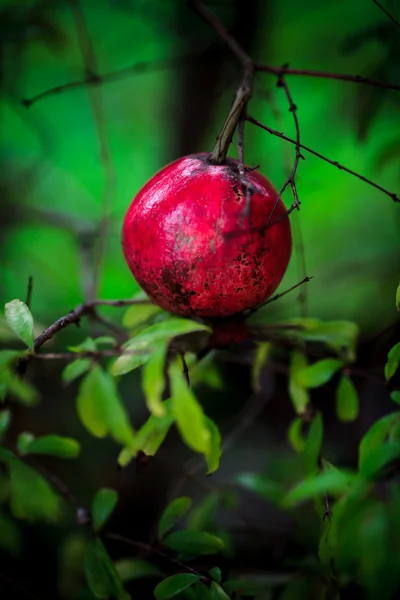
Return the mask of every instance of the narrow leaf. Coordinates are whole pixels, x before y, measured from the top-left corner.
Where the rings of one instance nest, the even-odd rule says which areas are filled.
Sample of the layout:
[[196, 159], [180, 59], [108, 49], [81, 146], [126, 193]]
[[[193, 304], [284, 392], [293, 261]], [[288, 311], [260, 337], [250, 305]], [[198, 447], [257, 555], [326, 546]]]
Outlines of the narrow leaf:
[[163, 541], [164, 545], [184, 555], [191, 556], [214, 554], [219, 552], [224, 549], [225, 546], [223, 540], [216, 536], [204, 531], [188, 530], [182, 530], [169, 534]]
[[391, 379], [394, 375], [399, 367], [400, 361], [400, 341], [389, 351], [387, 361], [385, 367], [385, 377], [387, 381]]
[[164, 375], [164, 368], [166, 357], [168, 347], [166, 343], [160, 343], [150, 358], [144, 366], [142, 374], [142, 385], [146, 400], [148, 410], [156, 416], [163, 416], [165, 413], [165, 409], [162, 402], [162, 394], [165, 386]]
[[9, 410], [3, 410], [1, 411], [0, 412], [0, 444], [11, 423], [11, 414]]
[[140, 305], [133, 305], [127, 309], [123, 316], [122, 321], [123, 326], [128, 329], [132, 329], [145, 322], [155, 315], [161, 312], [161, 308], [153, 304], [142, 304]]
[[134, 447], [135, 441], [134, 431], [130, 424], [127, 412], [117, 392], [114, 380], [108, 373], [104, 372], [100, 366], [96, 365], [89, 372], [82, 381], [80, 387], [77, 399], [77, 408], [79, 416], [82, 422], [92, 435], [101, 438], [109, 434], [118, 442], [130, 447]]
[[305, 442], [302, 429], [303, 427], [303, 421], [301, 417], [296, 417], [291, 423], [289, 427], [288, 434], [288, 439], [292, 447], [295, 451], [299, 453], [304, 450]]
[[396, 412], [385, 416], [374, 423], [363, 437], [359, 447], [359, 469], [362, 469], [370, 454], [374, 452], [375, 449], [380, 447], [388, 437], [391, 430], [398, 422], [400, 418], [400, 413]]
[[206, 423], [211, 436], [209, 448], [205, 455], [205, 458], [208, 466], [208, 470], [207, 475], [209, 475], [216, 471], [219, 467], [220, 461], [222, 454], [221, 435], [217, 426], [212, 420], [206, 417]]
[[313, 474], [318, 471], [318, 466], [323, 438], [323, 423], [321, 413], [317, 412], [312, 422], [305, 442], [303, 451], [305, 464], [307, 475]]
[[185, 443], [191, 448], [199, 453], [206, 454], [210, 452], [211, 435], [207, 425], [205, 416], [202, 408], [193, 393], [189, 388], [178, 365], [174, 362], [170, 368], [170, 375], [172, 394], [172, 401], [173, 411], [178, 429]]
[[304, 385], [300, 381], [300, 374], [307, 366], [307, 361], [305, 356], [302, 352], [292, 351], [289, 379], [289, 393], [295, 410], [298, 415], [302, 415], [306, 410], [309, 403], [309, 395], [307, 390]]
[[126, 582], [143, 578], [160, 578], [164, 577], [164, 573], [157, 567], [151, 563], [144, 560], [131, 558], [124, 558], [126, 559], [121, 559], [115, 562], [115, 566], [123, 582]]
[[391, 393], [391, 398], [394, 402], [399, 403], [400, 403], [400, 391], [395, 391]]
[[190, 498], [186, 497], [180, 497], [171, 502], [165, 510], [162, 515], [160, 521], [158, 531], [158, 536], [160, 540], [164, 537], [167, 532], [171, 530], [180, 518], [188, 511], [191, 506], [192, 502]]
[[259, 393], [261, 390], [260, 377], [262, 369], [268, 359], [272, 346], [271, 342], [264, 342], [259, 344], [257, 349], [255, 355], [252, 368], [252, 387], [255, 393]]
[[201, 576], [190, 573], [181, 573], [183, 574], [174, 575], [165, 579], [157, 585], [154, 591], [155, 600], [167, 600], [177, 595], [201, 579]]
[[213, 580], [220, 584], [222, 576], [221, 572], [221, 569], [218, 567], [214, 567], [208, 571]]
[[61, 458], [76, 458], [80, 452], [80, 443], [74, 439], [68, 437], [64, 437], [56, 435], [46, 435], [36, 439], [32, 434], [25, 432], [20, 434], [17, 445], [19, 452], [24, 455], [29, 454], [34, 454], [49, 455]]
[[355, 481], [356, 477], [353, 473], [337, 470], [333, 471], [329, 470], [309, 479], [302, 481], [287, 494], [283, 501], [284, 506], [289, 507], [297, 505], [312, 498], [313, 496], [325, 493], [335, 496], [346, 492], [351, 484]]
[[327, 383], [332, 377], [342, 366], [342, 362], [336, 359], [323, 359], [303, 369], [299, 374], [298, 381], [306, 388], [317, 388]]
[[118, 501], [118, 495], [115, 490], [107, 488], [101, 488], [96, 494], [92, 503], [92, 523], [94, 531], [97, 532], [101, 529], [112, 513]]
[[83, 359], [78, 359], [67, 365], [63, 370], [62, 375], [62, 379], [63, 383], [68, 384], [84, 374], [89, 370], [92, 363], [92, 359], [88, 358], [81, 358]]
[[266, 499], [274, 503], [279, 504], [284, 496], [284, 490], [279, 484], [269, 479], [265, 476], [259, 473], [244, 473], [238, 475], [236, 478], [237, 483], [243, 487], [253, 492], [262, 498]]
[[161, 340], [169, 340], [179, 335], [182, 335], [199, 331], [211, 331], [209, 327], [200, 323], [188, 319], [176, 317], [173, 317], [159, 323], [154, 324], [142, 331], [130, 341], [135, 341], [138, 343], [152, 343]]
[[31, 349], [33, 349], [34, 343], [34, 324], [33, 317], [27, 305], [20, 300], [16, 299], [5, 304], [5, 315], [7, 322], [11, 328], [22, 341]]
[[400, 283], [396, 291], [396, 307], [399, 312], [400, 312]]
[[118, 572], [111, 560], [103, 544], [99, 538], [95, 538], [89, 542], [84, 559], [84, 570], [87, 582], [90, 590], [95, 597], [101, 600], [106, 600], [109, 598], [114, 598], [118, 600], [126, 600], [131, 597], [124, 591], [122, 582]]
[[350, 378], [346, 375], [343, 375], [340, 380], [337, 390], [336, 399], [336, 411], [339, 419], [346, 422], [353, 421], [358, 417], [359, 407], [358, 395], [354, 385]]

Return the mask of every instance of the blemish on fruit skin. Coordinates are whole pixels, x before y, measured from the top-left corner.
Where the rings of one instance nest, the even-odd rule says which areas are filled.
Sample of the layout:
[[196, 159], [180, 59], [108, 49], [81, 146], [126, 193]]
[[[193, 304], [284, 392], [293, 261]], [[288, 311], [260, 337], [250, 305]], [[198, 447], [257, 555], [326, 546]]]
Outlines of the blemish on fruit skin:
[[[123, 250], [129, 266], [136, 279], [153, 301], [169, 312], [206, 318], [232, 315], [259, 304], [274, 292], [283, 277], [290, 257], [292, 247], [290, 224], [287, 218], [267, 230], [265, 236], [249, 233], [247, 219], [243, 219], [243, 203], [238, 201], [239, 182], [237, 162], [230, 158], [223, 166], [210, 165], [207, 153], [182, 158], [166, 167], [152, 178], [139, 192], [127, 211], [123, 228]], [[251, 224], [258, 226], [267, 222], [278, 193], [264, 176], [254, 171], [247, 174], [249, 183], [256, 189], [251, 202]], [[275, 210], [276, 217], [285, 216], [285, 207], [280, 200]], [[237, 236], [227, 235], [237, 231]]]

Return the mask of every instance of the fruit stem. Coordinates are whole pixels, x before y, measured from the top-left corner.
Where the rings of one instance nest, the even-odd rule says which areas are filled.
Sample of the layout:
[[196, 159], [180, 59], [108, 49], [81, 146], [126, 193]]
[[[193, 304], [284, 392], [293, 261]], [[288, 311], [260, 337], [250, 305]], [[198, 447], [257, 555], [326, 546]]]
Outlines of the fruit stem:
[[225, 160], [230, 145], [232, 141], [233, 135], [246, 107], [247, 104], [251, 97], [252, 91], [252, 84], [254, 72], [254, 67], [253, 63], [250, 59], [246, 65], [242, 82], [236, 93], [236, 96], [233, 102], [213, 150], [209, 159], [212, 164], [222, 164]]

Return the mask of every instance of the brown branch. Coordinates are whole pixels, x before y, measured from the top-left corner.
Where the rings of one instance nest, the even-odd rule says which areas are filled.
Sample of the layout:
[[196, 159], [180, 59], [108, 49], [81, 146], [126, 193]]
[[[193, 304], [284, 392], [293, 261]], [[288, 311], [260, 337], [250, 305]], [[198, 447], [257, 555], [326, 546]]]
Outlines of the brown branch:
[[82, 304], [66, 315], [57, 320], [39, 335], [34, 342], [34, 350], [37, 351], [45, 342], [49, 340], [57, 333], [66, 327], [72, 324], [79, 325], [80, 319], [84, 316], [92, 316], [94, 312], [95, 307], [100, 306], [109, 306], [118, 307], [145, 304], [149, 304], [149, 299], [141, 300], [133, 299], [131, 300], [96, 300]]
[[198, 15], [214, 29], [218, 35], [225, 43], [236, 57], [242, 63], [243, 71], [241, 83], [237, 90], [235, 98], [224, 123], [214, 148], [210, 156], [210, 162], [213, 164], [222, 164], [226, 158], [229, 147], [232, 141], [233, 135], [240, 120], [252, 95], [254, 72], [254, 63], [239, 43], [230, 34], [226, 28], [206, 5], [200, 0], [189, 0], [189, 3]]
[[[98, 244], [96, 250], [96, 257], [94, 261], [94, 273], [91, 287], [89, 291], [88, 300], [93, 301], [96, 295], [98, 284], [101, 262], [104, 254], [109, 225], [112, 199], [115, 193], [116, 183], [116, 173], [111, 156], [111, 152], [106, 125], [106, 118], [103, 103], [101, 88], [89, 87], [89, 97], [98, 141], [100, 162], [102, 167], [104, 184], [102, 198], [102, 212], [98, 232]], [[93, 44], [80, 2], [80, 0], [67, 0], [74, 20], [80, 50], [85, 72], [85, 78], [99, 78], [97, 60]]]
[[297, 113], [297, 108], [293, 101], [293, 99], [286, 81], [284, 77], [280, 75], [277, 86], [284, 89], [289, 105], [289, 111], [292, 113], [295, 125], [296, 139], [295, 143], [296, 149], [294, 163], [290, 174], [283, 186], [276, 199], [264, 229], [269, 227], [272, 217], [283, 194], [289, 185], [291, 186], [294, 202], [288, 210], [289, 215], [296, 207], [299, 211], [300, 204], [298, 197], [295, 181], [295, 177], [300, 159], [303, 158], [300, 152], [300, 128]]
[[382, 5], [381, 3], [376, 0], [372, 0], [377, 7], [395, 24], [398, 28], [400, 28], [400, 24]]
[[[400, 198], [394, 193], [390, 192], [386, 189], [363, 176], [337, 162], [332, 160], [303, 144], [297, 144], [296, 140], [290, 138], [282, 133], [262, 124], [251, 116], [247, 116], [246, 119], [253, 124], [263, 129], [272, 135], [277, 137], [294, 145], [298, 145], [301, 149], [306, 151], [322, 160], [351, 175], [352, 175], [371, 186], [388, 196], [396, 203], [400, 203]], [[271, 223], [271, 227], [276, 221]]]
[[287, 66], [279, 67], [275, 67], [265, 64], [259, 63], [255, 63], [254, 67], [256, 72], [265, 72], [273, 74], [279, 77], [289, 75], [328, 79], [336, 80], [367, 85], [395, 91], [400, 91], [400, 85], [396, 84], [386, 83], [381, 81], [358, 75], [353, 75], [333, 73], [323, 71], [307, 69], [292, 69]]

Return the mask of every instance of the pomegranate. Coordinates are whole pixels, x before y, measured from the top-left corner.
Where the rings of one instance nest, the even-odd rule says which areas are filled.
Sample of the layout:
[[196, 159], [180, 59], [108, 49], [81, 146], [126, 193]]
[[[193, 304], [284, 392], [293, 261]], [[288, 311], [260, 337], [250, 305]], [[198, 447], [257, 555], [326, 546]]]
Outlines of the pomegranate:
[[290, 224], [283, 201], [278, 201], [269, 227], [262, 229], [268, 221], [278, 196], [276, 189], [262, 174], [253, 170], [246, 170], [246, 183], [251, 191], [251, 199], [246, 198], [246, 192], [239, 174], [238, 161], [228, 158], [221, 164], [212, 164], [209, 154], [201, 153], [183, 157], [165, 167], [144, 185], [130, 205], [124, 219], [122, 237], [123, 251], [128, 265], [137, 281], [153, 302], [171, 313], [216, 321], [255, 307], [264, 301], [274, 292], [284, 276], [291, 255], [292, 241]]

